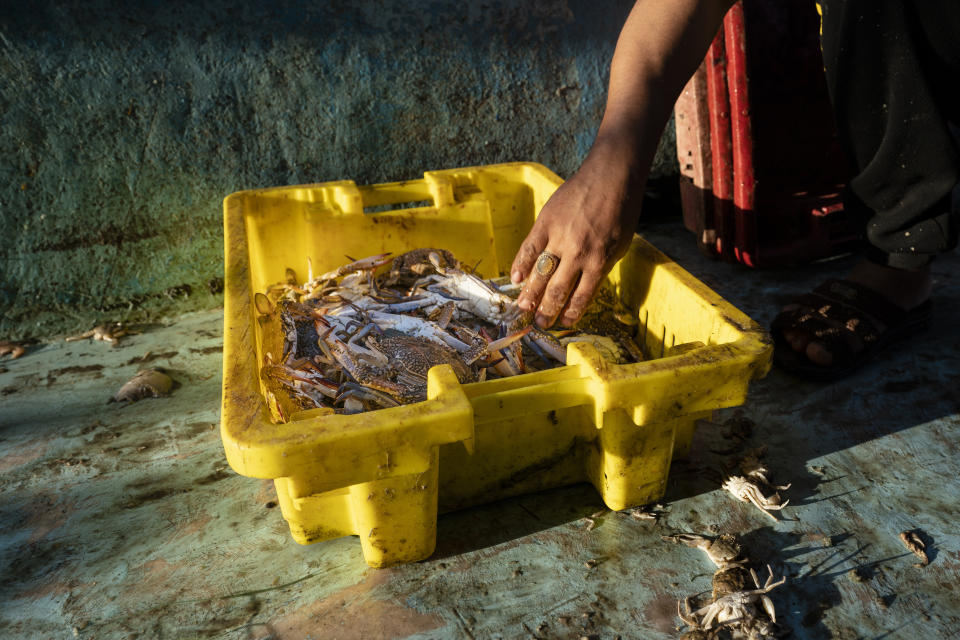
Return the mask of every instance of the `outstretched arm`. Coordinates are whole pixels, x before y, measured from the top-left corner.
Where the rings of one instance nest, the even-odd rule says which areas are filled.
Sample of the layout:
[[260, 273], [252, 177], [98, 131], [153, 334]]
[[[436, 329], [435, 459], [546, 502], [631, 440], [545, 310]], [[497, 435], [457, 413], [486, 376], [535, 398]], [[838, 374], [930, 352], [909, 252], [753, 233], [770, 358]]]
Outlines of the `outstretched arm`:
[[[558, 320], [568, 326], [580, 318], [603, 276], [627, 250], [640, 214], [639, 206], [650, 165], [667, 119], [680, 92], [703, 58], [733, 0], [637, 0], [619, 36], [612, 61], [606, 109], [595, 141], [579, 170], [546, 203], [514, 260], [510, 275], [514, 282], [526, 281], [518, 302], [522, 310], [537, 310], [536, 322], [545, 328]], [[561, 258], [553, 275], [544, 277], [532, 269], [539, 254], [545, 250]]]

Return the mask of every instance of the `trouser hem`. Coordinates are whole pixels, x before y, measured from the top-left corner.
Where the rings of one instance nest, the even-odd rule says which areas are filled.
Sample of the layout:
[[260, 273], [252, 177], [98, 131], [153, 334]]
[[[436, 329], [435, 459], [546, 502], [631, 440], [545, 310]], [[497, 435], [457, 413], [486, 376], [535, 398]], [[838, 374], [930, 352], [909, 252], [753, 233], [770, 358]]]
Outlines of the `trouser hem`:
[[887, 253], [874, 247], [869, 247], [866, 252], [865, 256], [867, 260], [879, 265], [902, 270], [914, 271], [919, 270], [929, 265], [933, 261], [936, 256], [929, 254], [905, 253]]

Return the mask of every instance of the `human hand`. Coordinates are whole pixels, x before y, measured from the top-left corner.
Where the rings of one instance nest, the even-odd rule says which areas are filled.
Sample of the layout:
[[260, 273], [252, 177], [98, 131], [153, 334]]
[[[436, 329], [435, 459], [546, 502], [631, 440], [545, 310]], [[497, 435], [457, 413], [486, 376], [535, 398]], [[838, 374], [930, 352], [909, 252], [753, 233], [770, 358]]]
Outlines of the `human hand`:
[[[564, 326], [570, 326], [580, 318], [603, 277], [626, 252], [639, 218], [642, 187], [636, 188], [636, 180], [631, 178], [628, 163], [615, 161], [592, 152], [579, 171], [559, 188], [544, 206], [518, 252], [511, 269], [511, 280], [516, 283], [526, 281], [517, 302], [523, 311], [536, 311], [536, 323], [543, 328], [551, 326], [559, 319]], [[545, 251], [560, 258], [553, 274], [540, 275], [534, 267], [538, 257]]]

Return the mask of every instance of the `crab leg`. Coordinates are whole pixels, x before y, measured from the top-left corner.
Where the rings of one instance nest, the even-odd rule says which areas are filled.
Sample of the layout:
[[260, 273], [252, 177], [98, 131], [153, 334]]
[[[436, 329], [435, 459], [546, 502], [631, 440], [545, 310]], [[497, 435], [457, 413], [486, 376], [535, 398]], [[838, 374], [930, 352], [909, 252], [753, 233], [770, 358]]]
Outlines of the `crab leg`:
[[348, 382], [340, 386], [340, 391], [336, 396], [336, 403], [346, 398], [351, 397], [361, 400], [375, 402], [385, 407], [390, 407], [399, 406], [399, 402], [389, 395], [383, 392], [356, 383]]
[[552, 335], [532, 325], [529, 326], [534, 327], [526, 339], [528, 344], [535, 344], [552, 358], [562, 364], [566, 364], [566, 350], [563, 344]]
[[360, 271], [371, 271], [393, 261], [387, 257], [392, 254], [388, 252], [353, 261], [336, 269], [327, 272], [319, 276], [316, 280], [320, 281], [336, 279], [345, 275]]
[[449, 301], [433, 310], [428, 317], [429, 320], [436, 323], [441, 329], [445, 329], [453, 318], [455, 311], [455, 305], [453, 301]]
[[294, 382], [298, 382], [307, 385], [325, 395], [332, 398], [336, 396], [336, 391], [337, 387], [331, 382], [321, 377], [313, 377], [306, 375], [299, 371], [283, 365], [269, 364], [263, 366], [263, 373], [281, 382], [289, 381]]
[[375, 369], [361, 362], [359, 357], [340, 340], [335, 339], [328, 344], [334, 357], [343, 370], [355, 380], [369, 387], [389, 394], [395, 397], [403, 397], [404, 388], [400, 385], [378, 376]]
[[365, 337], [375, 328], [375, 324], [369, 324], [364, 326], [353, 333], [353, 335], [348, 339], [347, 344], [353, 346], [354, 346], [356, 342]]
[[538, 346], [537, 346], [536, 342], [529, 338], [529, 336], [525, 336], [523, 340], [524, 344], [531, 349], [538, 358], [545, 364], [549, 367], [549, 363], [550, 361], [546, 353]]

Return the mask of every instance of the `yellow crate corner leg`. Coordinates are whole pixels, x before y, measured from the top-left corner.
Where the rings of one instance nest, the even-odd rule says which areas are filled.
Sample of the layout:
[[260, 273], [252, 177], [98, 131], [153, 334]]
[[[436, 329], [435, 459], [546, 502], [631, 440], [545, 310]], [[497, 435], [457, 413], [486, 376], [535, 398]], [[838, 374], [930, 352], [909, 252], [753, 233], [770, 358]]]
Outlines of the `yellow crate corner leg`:
[[430, 466], [422, 472], [389, 477], [326, 492], [294, 498], [294, 483], [288, 477], [275, 480], [280, 507], [295, 541], [305, 545], [354, 534], [360, 538], [364, 559], [371, 567], [379, 568], [426, 559], [435, 549], [438, 493], [438, 448], [434, 447], [430, 455]]
[[421, 473], [396, 476], [350, 486], [350, 503], [356, 532], [360, 539], [365, 562], [372, 567], [379, 568], [426, 559], [433, 553], [436, 543], [436, 534], [438, 491], [439, 447], [432, 447], [429, 467]]
[[613, 409], [603, 413], [602, 425], [599, 430], [599, 446], [588, 459], [588, 475], [607, 506], [616, 511], [653, 502], [664, 496], [670, 464], [673, 456], [675, 428], [673, 421], [660, 422], [638, 425], [634, 423], [629, 413], [622, 409]]
[[295, 484], [290, 478], [281, 477], [274, 480], [281, 512], [290, 527], [291, 535], [297, 543], [305, 545], [353, 534], [354, 530], [349, 504], [349, 494], [346, 488], [303, 497], [296, 497], [294, 488]]

